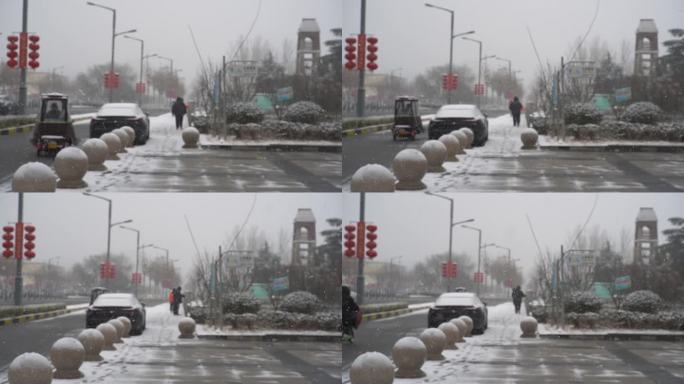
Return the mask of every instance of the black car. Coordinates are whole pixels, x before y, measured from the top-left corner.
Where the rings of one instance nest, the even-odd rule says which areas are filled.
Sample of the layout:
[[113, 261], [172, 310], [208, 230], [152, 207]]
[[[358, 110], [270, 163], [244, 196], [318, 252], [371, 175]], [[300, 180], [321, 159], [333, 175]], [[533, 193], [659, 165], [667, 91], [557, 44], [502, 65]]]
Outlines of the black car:
[[149, 138], [150, 132], [150, 124], [148, 115], [135, 103], [109, 103], [103, 105], [97, 113], [95, 117], [91, 119], [90, 126], [90, 138], [98, 138], [103, 134], [124, 126], [131, 126], [135, 131], [135, 144], [145, 144]]
[[94, 328], [101, 324], [122, 316], [127, 317], [132, 323], [131, 334], [140, 334], [146, 329], [146, 312], [144, 304], [140, 303], [133, 294], [123, 293], [101, 293], [88, 308], [86, 314], [86, 328]]
[[473, 334], [482, 334], [488, 328], [488, 312], [486, 304], [481, 301], [474, 292], [454, 292], [452, 293], [444, 293], [438, 298], [433, 306], [428, 310], [428, 327], [437, 327], [442, 323], [461, 316], [469, 316], [473, 321]]
[[440, 107], [435, 116], [429, 123], [428, 130], [429, 139], [437, 139], [441, 136], [464, 127], [470, 128], [474, 134], [473, 146], [483, 146], [488, 139], [488, 119], [475, 105], [463, 104], [451, 104]]

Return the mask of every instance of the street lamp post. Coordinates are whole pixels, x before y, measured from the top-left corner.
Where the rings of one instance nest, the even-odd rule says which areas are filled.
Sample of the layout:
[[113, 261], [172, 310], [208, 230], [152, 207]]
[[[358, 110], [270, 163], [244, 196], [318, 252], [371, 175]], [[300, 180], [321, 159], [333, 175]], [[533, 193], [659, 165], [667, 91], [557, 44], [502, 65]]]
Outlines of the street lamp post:
[[59, 66], [54, 68], [51, 70], [51, 85], [53, 93], [55, 90], [56, 92], [56, 83], [55, 79], [56, 75], [56, 71], [59, 69], [63, 69], [65, 67], [63, 66]]
[[[173, 64], [173, 59], [159, 55], [156, 55], [157, 58], [169, 61], [170, 65], [170, 81], [173, 81], [173, 78], [175, 74]], [[168, 96], [167, 97], [168, 99]]]
[[[145, 69], [146, 77], [146, 82], [149, 83], [149, 73], [150, 69], [149, 64], [149, 59], [154, 57], [158, 57], [158, 54], [154, 53], [156, 54], [150, 54], [143, 56], [143, 60], [146, 61]], [[154, 94], [152, 94], [152, 102], [154, 102]], [[147, 95], [147, 88], [145, 92]]]
[[[167, 275], [170, 271], [169, 262], [169, 249], [167, 249], [162, 247], [154, 246], [154, 245], [151, 247], [159, 250], [163, 250], [165, 253], [166, 269]], [[168, 276], [167, 277], [168, 279]]]
[[390, 270], [389, 272], [391, 284], [390, 284], [392, 289], [392, 293], [395, 293], [395, 289], [393, 269], [393, 261], [401, 259], [404, 256], [397, 256], [399, 257], [394, 257], [390, 259]]
[[[478, 86], [481, 82], [481, 75], [482, 59], [483, 61], [482, 54], [482, 41], [466, 37], [462, 37], [462, 39], [474, 42], [478, 44], [479, 45], [479, 49], [478, 72]], [[477, 104], [478, 108], [480, 108], [481, 102], [481, 95], [478, 91], [477, 98]]]
[[[140, 245], [140, 230], [135, 229], [127, 226], [120, 225], [119, 228], [127, 230], [136, 232], [136, 260], [135, 269], [136, 277], [139, 272], [139, 252], [141, 248]], [[139, 285], [136, 280], [134, 283], [134, 293], [137, 298], [138, 296], [138, 285]]]
[[[489, 55], [482, 57], [481, 61], [484, 62], [489, 59], [492, 59], [496, 57], [495, 55]], [[485, 104], [489, 103], [488, 102], [488, 95], [490, 92], [488, 88], [485, 91]], [[485, 64], [485, 69], [487, 69], [486, 62]], [[485, 70], [486, 73], [489, 73], [487, 72], [489, 71]]]
[[[480, 274], [481, 270], [481, 251], [482, 247], [481, 243], [482, 239], [482, 230], [478, 228], [466, 225], [461, 225], [461, 227], [468, 229], [470, 229], [478, 232], [478, 254], [477, 271], [478, 275]], [[480, 281], [476, 282], [476, 292], [479, 297], [480, 291]]]
[[[139, 83], [142, 84], [143, 80], [143, 61], [145, 56], [144, 55], [144, 40], [126, 35], [122, 37], [126, 38], [140, 42], [141, 47], [140, 50], [140, 62], [139, 79]], [[142, 107], [142, 90], [141, 88], [138, 94], [138, 105]]]
[[[473, 219], [469, 219], [461, 221], [454, 223], [453, 218], [453, 213], [454, 203], [453, 199], [442, 195], [435, 194], [431, 192], [427, 191], [426, 194], [436, 197], [441, 198], [450, 202], [450, 215], [449, 238], [449, 242], [448, 263], [450, 266], [453, 262], [452, 252], [453, 236], [453, 230], [454, 226], [467, 223], [475, 221]], [[447, 292], [451, 291], [451, 278], [447, 276]]]

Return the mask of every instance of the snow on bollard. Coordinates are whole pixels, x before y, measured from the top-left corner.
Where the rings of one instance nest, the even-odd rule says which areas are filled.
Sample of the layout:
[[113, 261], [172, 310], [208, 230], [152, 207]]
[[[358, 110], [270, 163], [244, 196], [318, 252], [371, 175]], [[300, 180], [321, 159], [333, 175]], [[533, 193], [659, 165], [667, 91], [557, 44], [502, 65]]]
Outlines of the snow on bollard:
[[129, 337], [132, 326], [131, 320], [124, 316], [121, 316], [117, 318], [124, 326], [124, 331], [122, 337], [125, 337], [123, 338]]
[[124, 330], [124, 326], [122, 322], [118, 320], [114, 319], [107, 321], [107, 323], [111, 325], [115, 328], [116, 332], [116, 335], [114, 339], [113, 343], [123, 343], [122, 337], [123, 335]]
[[446, 340], [445, 349], [458, 349], [456, 344], [461, 336], [460, 331], [458, 327], [452, 323], [448, 322], [444, 322], [438, 326], [438, 329], [442, 331], [446, 335]]
[[76, 147], [68, 147], [59, 151], [55, 158], [54, 164], [55, 170], [59, 178], [57, 182], [57, 187], [71, 189], [87, 187], [87, 183], [83, 179], [89, 168], [89, 162], [87, 154], [82, 150]]
[[350, 372], [350, 376], [351, 384], [391, 384], [394, 380], [394, 367], [390, 359], [381, 353], [377, 352], [367, 352], [358, 356], [351, 365]]
[[183, 148], [198, 148], [197, 142], [199, 142], [200, 134], [196, 127], [188, 127], [183, 129], [181, 133], [182, 139], [184, 143]]
[[459, 154], [465, 154], [467, 153], [463, 150], [468, 146], [468, 142], [467, 135], [463, 132], [459, 130], [455, 130], [450, 133], [450, 134], [457, 138], [459, 141], [461, 145], [461, 149], [456, 153]]
[[107, 323], [103, 323], [96, 327], [97, 331], [101, 332], [104, 338], [104, 343], [103, 350], [116, 350], [116, 348], [113, 344], [117, 334], [117, 329], [111, 324]]
[[396, 179], [392, 173], [388, 169], [381, 165], [377, 164], [367, 164], [357, 170], [352, 177], [351, 182], [351, 192], [394, 192]]
[[463, 127], [458, 130], [465, 134], [467, 139], [467, 143], [465, 147], [466, 148], [472, 148], [472, 145], [474, 141], [474, 134], [472, 130], [467, 127]]
[[83, 373], [79, 371], [85, 357], [85, 350], [82, 344], [77, 339], [69, 337], [64, 337], [56, 341], [52, 346], [50, 350], [50, 359], [56, 370], [52, 376], [56, 379], [77, 379], [83, 377]]
[[87, 361], [101, 361], [103, 357], [99, 356], [105, 344], [105, 338], [103, 334], [99, 331], [95, 329], [84, 329], [77, 337], [78, 341], [83, 345], [85, 353], [84, 360]]
[[522, 319], [520, 323], [520, 327], [523, 333], [522, 333], [521, 337], [528, 337], [532, 338], [536, 337], [536, 333], [538, 324], [536, 318], [529, 316], [527, 316]]
[[109, 132], [104, 134], [99, 138], [107, 144], [108, 148], [108, 155], [107, 160], [120, 160], [119, 156], [117, 155], [122, 145], [121, 141], [118, 136], [113, 133]]
[[8, 371], [8, 376], [9, 384], [50, 384], [52, 381], [52, 373], [53, 367], [47, 358], [37, 353], [30, 352], [28, 353], [24, 353], [15, 358], [10, 365]]
[[464, 336], [470, 336], [472, 335], [472, 331], [474, 327], [474, 324], [472, 319], [468, 316], [463, 315], [458, 318], [465, 322], [467, 326], [466, 335]]
[[442, 165], [446, 159], [447, 155], [447, 149], [445, 145], [441, 142], [437, 140], [428, 140], [420, 147], [420, 151], [424, 154], [427, 160], [427, 172], [435, 173], [440, 172], [446, 171]]
[[427, 349], [424, 343], [419, 339], [415, 337], [403, 337], [396, 342], [392, 350], [392, 359], [397, 368], [395, 375], [396, 378], [417, 378], [424, 377], [425, 373], [421, 369], [427, 358]]
[[108, 151], [108, 147], [106, 143], [102, 140], [97, 138], [91, 138], [82, 144], [81, 148], [86, 154], [88, 158], [88, 171], [104, 171], [108, 168], [104, 165], [104, 161], [107, 159]]
[[29, 162], [19, 167], [13, 175], [12, 182], [12, 192], [55, 192], [57, 183], [57, 176], [51, 168], [43, 163], [35, 162]]
[[126, 146], [129, 147], [134, 147], [135, 139], [136, 136], [135, 131], [132, 127], [128, 126], [124, 126], [120, 128], [128, 134], [129, 138], [128, 142]]
[[464, 335], [466, 335], [468, 327], [466, 323], [462, 319], [458, 318], [450, 320], [451, 323], [458, 327], [459, 331], [459, 337], [457, 342], [465, 342], [464, 338], [463, 340]]
[[127, 151], [125, 147], [128, 145], [129, 136], [128, 135], [125, 131], [120, 128], [119, 128], [112, 131], [110, 132], [114, 134], [120, 139], [121, 145], [118, 151], [118, 153], [127, 153]]
[[189, 317], [185, 317], [180, 320], [178, 324], [178, 328], [180, 332], [179, 338], [194, 338], [195, 336], [194, 334], [196, 326], [195, 320]]
[[434, 328], [428, 328], [421, 333], [419, 337], [424, 344], [427, 350], [427, 360], [444, 360], [442, 353], [446, 345], [447, 339], [446, 335], [440, 329]]
[[408, 148], [401, 151], [396, 155], [393, 161], [392, 166], [394, 174], [398, 180], [396, 186], [396, 190], [421, 190], [426, 188], [426, 185], [421, 181], [427, 171], [427, 160], [424, 154], [420, 150]]
[[455, 136], [448, 134], [440, 136], [438, 140], [443, 144], [444, 144], [447, 150], [447, 155], [445, 161], [450, 162], [457, 162], [459, 161], [456, 156], [457, 152], [459, 152], [461, 148], [460, 142]]
[[523, 144], [522, 149], [536, 149], [538, 140], [538, 134], [536, 130], [532, 128], [524, 128], [521, 133], [521, 140]]

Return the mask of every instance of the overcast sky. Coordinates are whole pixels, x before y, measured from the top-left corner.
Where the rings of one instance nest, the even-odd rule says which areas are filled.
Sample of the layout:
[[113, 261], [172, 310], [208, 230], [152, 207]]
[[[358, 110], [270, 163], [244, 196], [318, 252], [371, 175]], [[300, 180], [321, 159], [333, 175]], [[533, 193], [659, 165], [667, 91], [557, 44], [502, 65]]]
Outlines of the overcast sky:
[[[136, 37], [145, 40], [146, 53], [154, 53], [174, 59], [174, 68], [183, 68], [180, 76], [192, 80], [201, 66], [187, 26], [191, 26], [204, 59], [219, 62], [222, 55], [230, 55], [229, 49], [240, 35], [246, 35], [257, 13], [259, 0], [103, 0], [94, 2], [117, 9], [117, 31], [137, 29]], [[41, 35], [40, 71], [49, 71], [53, 68], [64, 66], [63, 73], [71, 77], [95, 64], [110, 63], [112, 14], [106, 10], [86, 5], [86, 0], [29, 0], [29, 31]], [[262, 0], [262, 7], [250, 37], [260, 36], [271, 42], [273, 48], [279, 52], [284, 39], [290, 39], [295, 47], [298, 28], [303, 18], [316, 18], [322, 31], [321, 42], [332, 37], [328, 30], [341, 27], [341, 0]], [[7, 34], [21, 30], [22, 0], [0, 0], [0, 31], [4, 43]], [[116, 43], [116, 61], [130, 64], [138, 70], [140, 46], [138, 42], [118, 37]], [[153, 59], [149, 63], [154, 67], [167, 66], [169, 61]]]
[[[151, 243], [170, 250], [170, 258], [177, 259], [184, 275], [188, 273], [196, 254], [184, 218], [186, 214], [200, 250], [217, 251], [219, 245], [227, 246], [227, 238], [236, 226], [242, 225], [251, 207], [255, 194], [237, 193], [223, 194], [201, 193], [194, 194], [172, 193], [153, 194], [137, 193], [98, 194], [113, 200], [113, 223], [133, 218], [132, 223], [126, 225], [141, 231], [141, 245]], [[26, 194], [24, 200], [24, 221], [32, 223], [36, 226], [37, 261], [46, 262], [55, 256], [61, 259], [51, 261], [67, 267], [91, 255], [105, 252], [107, 235], [107, 202], [79, 194], [58, 193], [54, 194]], [[298, 208], [311, 208], [317, 220], [317, 232], [327, 228], [326, 219], [342, 215], [342, 205], [339, 194], [325, 193], [260, 193], [257, 197], [253, 212], [246, 227], [258, 227], [276, 245], [281, 228], [286, 230], [288, 240], [292, 238], [292, 226]], [[135, 256], [136, 232], [112, 228], [111, 253], [127, 253], [133, 262]], [[17, 194], [3, 192], [0, 196], [0, 223], [4, 225], [17, 220]], [[146, 250], [147, 255], [163, 255], [164, 251]], [[323, 242], [319, 234], [318, 241]]]
[[[429, 2], [455, 11], [454, 34], [473, 30], [477, 33], [468, 37], [483, 41], [483, 55], [495, 55], [512, 60], [513, 69], [522, 70], [521, 75], [527, 85], [538, 67], [537, 61], [525, 27], [530, 28], [541, 57], [545, 64], [547, 60], [553, 65], [559, 65], [561, 55], [565, 54], [570, 43], [587, 31], [594, 14], [597, 0], [430, 0]], [[380, 72], [388, 72], [401, 68], [404, 76], [414, 77], [430, 66], [448, 64], [450, 19], [448, 12], [426, 7], [424, 0], [368, 0], [367, 5], [367, 33], [378, 36]], [[625, 38], [633, 48], [636, 29], [641, 18], [654, 18], [660, 33], [659, 38], [660, 43], [671, 38], [667, 30], [674, 28], [684, 28], [684, 0], [600, 0], [599, 14], [587, 40], [599, 35], [615, 50]], [[458, 38], [454, 40], [454, 63], [470, 65], [476, 73], [478, 49], [478, 44]], [[345, 35], [358, 33], [360, 20], [360, 0], [345, 0], [343, 28]], [[506, 62], [493, 60], [489, 68], [508, 66]], [[661, 43], [661, 55], [664, 50]]]
[[[467, 224], [482, 229], [483, 236], [482, 244], [493, 243], [510, 248], [512, 258], [518, 258], [527, 271], [535, 262], [538, 252], [526, 218], [528, 213], [542, 250], [549, 249], [557, 253], [562, 243], [568, 247], [567, 240], [576, 229], [586, 221], [597, 194], [569, 193], [522, 194], [514, 193], [457, 193], [443, 195], [455, 198], [454, 222], [474, 218], [474, 222]], [[448, 252], [449, 201], [421, 193], [395, 193], [391, 194], [366, 194], [366, 221], [378, 224], [378, 261], [389, 262], [390, 258], [403, 256], [399, 262], [405, 266], [410, 266], [425, 259], [428, 255]], [[658, 218], [659, 232], [670, 226], [666, 219], [676, 216], [684, 218], [684, 194], [601, 193], [598, 197], [595, 210], [588, 223], [588, 228], [598, 225], [618, 242], [621, 230], [626, 229], [632, 240], [634, 231], [634, 223], [640, 207], [653, 207]], [[460, 227], [454, 228], [453, 251], [467, 253], [476, 260], [478, 232]], [[358, 194], [344, 194], [344, 222], [358, 221], [359, 207]], [[498, 256], [507, 252], [489, 248], [488, 256]], [[660, 242], [664, 240], [660, 233]]]

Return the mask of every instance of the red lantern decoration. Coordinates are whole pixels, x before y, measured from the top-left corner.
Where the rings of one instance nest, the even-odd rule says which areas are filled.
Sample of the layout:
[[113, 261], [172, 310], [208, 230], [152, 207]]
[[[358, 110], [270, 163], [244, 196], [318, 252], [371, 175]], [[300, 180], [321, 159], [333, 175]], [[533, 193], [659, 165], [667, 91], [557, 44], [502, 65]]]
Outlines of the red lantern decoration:
[[368, 62], [366, 66], [370, 71], [378, 70], [378, 66], [376, 62], [378, 59], [377, 53], [378, 49], [377, 45], [378, 41], [378, 37], [367, 37], [368, 46], [367, 44], [367, 49], [369, 53], [367, 54], [366, 58]]
[[376, 232], [377, 230], [377, 226], [373, 224], [368, 224], [366, 228], [368, 232], [366, 235], [366, 239], [368, 240], [365, 245], [368, 250], [366, 252], [366, 256], [372, 259], [378, 256], [376, 249], [377, 245], [376, 241], [378, 236]]
[[349, 70], [353, 70], [356, 66], [356, 49], [357, 51], [356, 45], [357, 39], [353, 37], [349, 37], [344, 40], [346, 44], [345, 49], [346, 53], [344, 58], [347, 60], [345, 64], [345, 68]]

